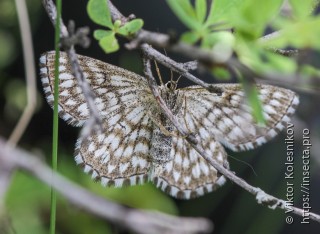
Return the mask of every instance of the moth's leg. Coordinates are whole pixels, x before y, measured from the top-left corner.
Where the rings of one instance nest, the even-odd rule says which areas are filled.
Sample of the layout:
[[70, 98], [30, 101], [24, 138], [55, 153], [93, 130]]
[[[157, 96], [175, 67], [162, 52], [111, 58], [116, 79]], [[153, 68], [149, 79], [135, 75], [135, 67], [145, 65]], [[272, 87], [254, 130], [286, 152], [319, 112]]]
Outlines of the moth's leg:
[[162, 85], [164, 85], [160, 71], [157, 63], [155, 59], [154, 62], [156, 69], [157, 74], [159, 78], [161, 86]]

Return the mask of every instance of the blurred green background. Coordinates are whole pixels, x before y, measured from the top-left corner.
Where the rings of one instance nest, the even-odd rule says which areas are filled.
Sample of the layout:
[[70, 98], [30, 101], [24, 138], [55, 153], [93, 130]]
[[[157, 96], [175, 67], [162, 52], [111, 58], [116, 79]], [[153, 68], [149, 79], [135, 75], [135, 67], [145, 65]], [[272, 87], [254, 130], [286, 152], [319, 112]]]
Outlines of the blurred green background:
[[[92, 181], [89, 176], [83, 173], [81, 168], [77, 167], [73, 159], [73, 152], [79, 129], [69, 126], [60, 120], [59, 157], [59, 172], [97, 194], [131, 207], [165, 212], [171, 214], [185, 216], [202, 216], [211, 219], [215, 226], [215, 233], [319, 233], [320, 225], [313, 222], [304, 225], [300, 224], [301, 218], [296, 216], [293, 225], [285, 224], [285, 213], [281, 210], [271, 210], [258, 204], [250, 194], [230, 182], [218, 190], [202, 197], [188, 201], [175, 200], [157, 189], [151, 184], [120, 189], [104, 188]], [[0, 0], [0, 135], [8, 138], [19, 118], [26, 104], [24, 68], [18, 24], [14, 1], [10, 0]], [[16, 172], [6, 199], [9, 232], [20, 234], [37, 234], [48, 233], [50, 210], [50, 188], [23, 172]], [[231, 168], [237, 175], [254, 185], [277, 197], [285, 199], [286, 192], [285, 167], [286, 157], [285, 132], [272, 141], [256, 150], [242, 153], [236, 153], [228, 151]], [[312, 174], [310, 190], [312, 211], [320, 214], [320, 183], [319, 130], [320, 106], [319, 97], [299, 92], [301, 103], [296, 116], [309, 128], [312, 135], [311, 142], [313, 143], [311, 164]], [[179, 35], [186, 29], [170, 11], [165, 2], [160, 0], [141, 0], [137, 1], [117, 0], [115, 3], [125, 16], [133, 13], [145, 22], [145, 29], [167, 33], [173, 30]], [[50, 163], [51, 152], [52, 112], [44, 98], [38, 76], [38, 108], [19, 145]], [[112, 233], [126, 233], [126, 232], [69, 204], [63, 197], [58, 196], [57, 233], [61, 234]], [[54, 49], [54, 30], [39, 0], [27, 0], [32, 26], [34, 52], [37, 60], [41, 53]], [[105, 55], [93, 39], [90, 48], [85, 50], [78, 47], [78, 53], [93, 57], [123, 67], [141, 74], [142, 68], [139, 52], [122, 50], [115, 54]], [[71, 19], [75, 20], [77, 26], [89, 26], [92, 31], [98, 27], [89, 20], [86, 11], [86, 1], [63, 1], [63, 18], [65, 22]], [[299, 191], [302, 173], [302, 129], [295, 127], [295, 205], [301, 207], [302, 201]], [[163, 79], [170, 79], [169, 70], [162, 69]], [[202, 79], [213, 82], [212, 77], [200, 73]], [[184, 58], [168, 54], [179, 61]], [[182, 80], [181, 85], [188, 85], [188, 81]]]

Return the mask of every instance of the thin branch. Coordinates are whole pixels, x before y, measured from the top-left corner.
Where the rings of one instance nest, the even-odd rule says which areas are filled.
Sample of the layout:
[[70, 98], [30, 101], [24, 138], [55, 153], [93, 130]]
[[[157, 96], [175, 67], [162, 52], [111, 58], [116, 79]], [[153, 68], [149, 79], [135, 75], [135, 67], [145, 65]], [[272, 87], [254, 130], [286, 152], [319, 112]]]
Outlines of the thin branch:
[[286, 57], [294, 57], [298, 55], [299, 54], [299, 50], [295, 49], [285, 49], [271, 48], [270, 50], [275, 53]]
[[[54, 172], [35, 156], [20, 149], [15, 148], [3, 148], [5, 142], [0, 138], [0, 157], [1, 167], [20, 168], [30, 173], [44, 183], [52, 187], [66, 198], [69, 202], [86, 211], [108, 220], [113, 223], [136, 232], [146, 234], [152, 233], [156, 234], [169, 233], [208, 233], [212, 231], [212, 224], [207, 220], [203, 218], [182, 218], [164, 214], [139, 210], [125, 207], [112, 202], [91, 193], [60, 175]], [[54, 176], [54, 182], [52, 179]]]
[[20, 117], [19, 121], [11, 135], [7, 143], [15, 146], [18, 142], [25, 131], [34, 113], [36, 105], [36, 93], [37, 95], [36, 86], [36, 74], [35, 69], [33, 48], [31, 31], [28, 13], [26, 5], [25, 0], [15, 0], [18, 18], [23, 51], [24, 60], [26, 76], [27, 101], [27, 105], [23, 112], [22, 116]]
[[[79, 85], [86, 100], [89, 110], [90, 114], [90, 118], [93, 118], [93, 121], [87, 121], [86, 124], [90, 124], [91, 129], [98, 127], [102, 131], [102, 123], [100, 115], [96, 105], [94, 101], [95, 99], [95, 95], [90, 86], [86, 80], [81, 67], [78, 60], [76, 52], [74, 48], [74, 44], [69, 43], [74, 43], [83, 42], [86, 46], [88, 41], [85, 37], [87, 36], [88, 30], [83, 29], [79, 29], [75, 34], [74, 30], [74, 26], [69, 27], [73, 30], [68, 31], [61, 18], [61, 32], [60, 34], [65, 44], [62, 44], [68, 56], [71, 65], [72, 71], [77, 80]], [[57, 15], [56, 10], [55, 4], [50, 0], [43, 0], [43, 4], [52, 23], [55, 25]], [[87, 137], [87, 135], [82, 135], [83, 139]], [[74, 37], [78, 35], [78, 39]]]
[[[187, 134], [186, 131], [179, 122], [177, 118], [173, 114], [164, 101], [160, 95], [157, 84], [152, 74], [150, 62], [149, 58], [144, 58], [144, 62], [145, 74], [147, 78], [152, 92], [160, 107], [162, 108], [163, 112], [167, 117], [173, 124], [179, 132], [188, 142], [205, 160], [222, 174], [230, 180], [239, 186], [255, 196], [258, 203], [261, 204], [267, 205], [268, 207], [273, 209], [278, 208], [285, 210], [286, 208], [286, 201], [277, 198], [264, 192], [264, 191], [257, 187], [252, 186], [242, 179], [238, 177], [233, 173], [227, 169], [212, 157], [212, 155], [207, 154], [194, 139], [194, 136], [190, 136], [190, 134]], [[304, 212], [301, 208], [292, 207], [292, 213], [303, 216]], [[310, 213], [310, 218], [320, 223], [320, 216], [314, 213]], [[141, 48], [144, 52], [146, 48], [144, 44]]]

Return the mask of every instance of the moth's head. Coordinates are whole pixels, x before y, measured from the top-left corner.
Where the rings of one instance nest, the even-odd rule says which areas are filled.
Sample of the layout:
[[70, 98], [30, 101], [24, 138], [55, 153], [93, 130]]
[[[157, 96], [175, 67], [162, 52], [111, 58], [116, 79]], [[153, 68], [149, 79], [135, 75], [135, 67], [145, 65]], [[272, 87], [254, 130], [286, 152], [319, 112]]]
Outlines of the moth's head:
[[164, 85], [165, 89], [167, 89], [169, 91], [174, 92], [176, 90], [177, 86], [177, 81], [174, 81], [172, 80], [168, 82]]

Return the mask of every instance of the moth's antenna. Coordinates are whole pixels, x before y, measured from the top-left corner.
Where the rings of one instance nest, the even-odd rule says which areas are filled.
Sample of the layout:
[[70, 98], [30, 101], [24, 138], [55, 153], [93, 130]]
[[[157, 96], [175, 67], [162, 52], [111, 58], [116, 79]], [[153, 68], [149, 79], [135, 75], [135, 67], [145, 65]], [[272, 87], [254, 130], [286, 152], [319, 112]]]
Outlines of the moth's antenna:
[[170, 82], [173, 82], [173, 72], [170, 68]]
[[156, 61], [154, 60], [155, 65], [158, 77], [159, 77], [160, 83], [162, 85], [164, 85], [164, 83], [161, 76], [159, 68]]
[[177, 79], [176, 82], [177, 83], [178, 83], [182, 76], [181, 74]]
[[[170, 81], [171, 83], [175, 82], [177, 84], [182, 76], [181, 74], [176, 81], [173, 81], [173, 72], [170, 68]], [[167, 56], [168, 56], [165, 48], [162, 50], [164, 50], [164, 54]]]
[[[170, 68], [170, 82], [173, 83], [173, 72]], [[165, 56], [169, 57], [168, 56], [165, 48], [163, 48]]]

